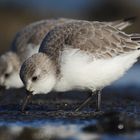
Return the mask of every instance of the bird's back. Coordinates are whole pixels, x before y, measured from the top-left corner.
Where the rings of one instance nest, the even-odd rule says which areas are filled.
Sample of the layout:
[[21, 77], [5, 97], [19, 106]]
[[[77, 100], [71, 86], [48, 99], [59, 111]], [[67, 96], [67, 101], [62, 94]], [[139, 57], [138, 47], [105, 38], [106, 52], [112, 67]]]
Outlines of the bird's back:
[[33, 24], [28, 25], [16, 34], [16, 35], [13, 41], [11, 48], [11, 50], [15, 52], [20, 56], [22, 61], [23, 61], [28, 57], [35, 53], [37, 53], [42, 40], [49, 31], [57, 25], [62, 24], [65, 22], [67, 22], [67, 19], [60, 19], [54, 20], [56, 19], [53, 19], [49, 20], [42, 20], [37, 22], [31, 23]]
[[140, 45], [138, 40], [134, 41], [134, 39], [132, 40], [131, 36], [126, 34], [123, 32], [107, 24], [99, 22], [78, 21], [72, 21], [71, 23], [67, 23], [54, 28], [47, 34], [43, 41], [39, 50], [40, 52], [44, 52], [48, 55], [54, 59], [60, 54], [60, 52], [69, 47], [92, 54], [96, 59], [109, 58], [117, 56], [121, 54], [125, 54], [135, 50], [139, 49]]

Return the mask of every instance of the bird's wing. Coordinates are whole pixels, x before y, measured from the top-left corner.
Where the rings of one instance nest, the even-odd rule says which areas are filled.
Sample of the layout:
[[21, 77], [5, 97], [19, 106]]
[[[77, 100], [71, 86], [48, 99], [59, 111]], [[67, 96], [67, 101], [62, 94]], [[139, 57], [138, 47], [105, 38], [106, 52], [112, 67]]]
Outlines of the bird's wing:
[[40, 45], [41, 42], [47, 33], [54, 27], [57, 22], [57, 20], [49, 19], [51, 20], [45, 20], [45, 21], [41, 23], [36, 25], [37, 26], [31, 27], [34, 29], [32, 29], [34, 32], [30, 37], [27, 42], [27, 44], [34, 44], [35, 46]]
[[53, 21], [54, 23], [54, 20], [39, 20], [41, 21], [34, 22], [26, 26], [19, 31], [14, 38], [14, 39], [11, 46], [11, 50], [21, 53], [21, 50], [23, 53], [26, 49], [28, 43], [29, 45], [30, 43], [36, 45], [38, 45], [38, 41], [40, 44], [39, 40], [40, 42], [40, 37], [41, 37], [43, 36], [39, 34], [43, 33], [41, 32], [43, 27], [45, 28], [45, 30], [47, 30], [46, 27], [46, 25], [49, 29], [49, 23], [50, 25]]
[[70, 18], [69, 20], [64, 18], [61, 18], [56, 20], [54, 19], [47, 20], [42, 23], [35, 25], [37, 26], [31, 27], [34, 29], [31, 29], [35, 31], [34, 32], [29, 38], [27, 42], [28, 44], [30, 43], [36, 45], [40, 45], [40, 44], [47, 33], [56, 26], [59, 25], [60, 25], [68, 21], [70, 21]]
[[43, 40], [41, 45], [39, 51], [45, 53], [51, 57], [52, 59], [56, 59], [60, 52], [64, 49], [68, 47], [82, 51], [87, 52], [91, 54], [96, 58], [98, 59], [105, 58], [109, 58], [117, 56], [121, 54], [123, 54], [136, 50], [140, 47], [140, 44], [136, 41], [132, 40], [132, 37], [117, 29], [107, 24], [100, 22], [77, 21], [76, 21], [72, 21], [74, 22], [67, 23], [60, 26], [58, 26], [52, 29], [46, 36]]
[[140, 47], [140, 45], [137, 41], [133, 41], [134, 39], [132, 41], [132, 37], [117, 29], [109, 25], [99, 22], [92, 22], [92, 26], [91, 23], [90, 23], [84, 26], [81, 26], [75, 35], [73, 35], [73, 40], [71, 43], [74, 48], [78, 48], [81, 50], [86, 51], [93, 54], [95, 58], [105, 58], [114, 57], [118, 55], [123, 54], [136, 50]]
[[[11, 50], [18, 52], [19, 51], [20, 53], [21, 49], [23, 53], [26, 48], [26, 45], [29, 44], [34, 44], [35, 46], [40, 44], [46, 33], [57, 25], [64, 24], [62, 23], [67, 23], [73, 21], [77, 21], [73, 19], [59, 18], [61, 19], [54, 20], [56, 19], [44, 20], [38, 21], [30, 24], [24, 27], [21, 31], [17, 33], [13, 41], [11, 46]], [[104, 23], [112, 26], [120, 30], [122, 30], [127, 27], [131, 25], [134, 22], [135, 18], [136, 17], [131, 17], [133, 18], [122, 19], [124, 20], [119, 20], [111, 22], [104, 22]]]
[[128, 17], [130, 18], [121, 19], [123, 20], [118, 20], [111, 22], [104, 22], [109, 24], [107, 25], [110, 25], [120, 30], [123, 30], [129, 26], [133, 24], [136, 19], [136, 17]]
[[[30, 43], [35, 45], [39, 45], [40, 44], [42, 40], [48, 32], [56, 26], [66, 23], [74, 21], [75, 21], [77, 20], [73, 19], [59, 18], [61, 19], [53, 20], [54, 19], [50, 20], [46, 20], [39, 22], [35, 23], [37, 24], [33, 23], [32, 26], [32, 28], [31, 33], [32, 33], [28, 39], [27, 42], [27, 44], [31, 44]], [[114, 27], [120, 30], [122, 30], [127, 27], [131, 25], [133, 23], [134, 19], [135, 18], [129, 18], [127, 19], [119, 20], [111, 22], [103, 22]], [[34, 29], [34, 33], [33, 31]]]
[[110, 25], [120, 30], [123, 30], [133, 24], [131, 22], [127, 22], [126, 20], [126, 22], [121, 20], [117, 20], [119, 21], [109, 22], [108, 25]]
[[17, 33], [15, 36], [11, 46], [11, 50], [13, 51], [20, 52], [18, 53], [23, 52], [24, 52], [25, 48], [26, 50], [27, 43], [30, 38], [34, 33], [34, 32], [33, 28], [38, 25], [32, 24], [31, 24], [27, 26], [22, 29], [18, 32]]

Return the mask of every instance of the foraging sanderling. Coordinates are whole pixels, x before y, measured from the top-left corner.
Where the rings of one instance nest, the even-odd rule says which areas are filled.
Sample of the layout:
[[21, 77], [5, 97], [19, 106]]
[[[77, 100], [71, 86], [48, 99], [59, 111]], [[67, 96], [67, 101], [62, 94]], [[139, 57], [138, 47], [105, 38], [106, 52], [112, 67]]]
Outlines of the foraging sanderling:
[[[54, 20], [56, 19], [44, 20], [43, 20], [32, 23], [29, 25], [28, 25], [16, 34], [11, 47], [9, 51], [2, 55], [1, 54], [0, 61], [0, 66], [1, 64], [0, 71], [0, 85], [6, 87], [6, 89], [11, 88], [19, 88], [23, 86], [23, 84], [21, 80], [20, 81], [19, 73], [20, 67], [22, 63], [25, 59], [38, 52], [41, 42], [50, 29], [54, 28], [55, 26], [63, 23], [68, 21], [68, 19], [61, 18], [61, 19]], [[127, 24], [129, 22], [122, 22]], [[115, 23], [115, 22], [113, 24], [117, 25]], [[117, 24], [118, 26], [118, 23]]]
[[[21, 65], [24, 60], [33, 54], [38, 52], [39, 47], [41, 42], [45, 36], [48, 31], [53, 28], [57, 25], [64, 24], [62, 23], [67, 22], [72, 20], [74, 19], [69, 19], [62, 18], [55, 20], [56, 19], [44, 20], [35, 22], [27, 26], [17, 33], [13, 41], [10, 51], [7, 52], [0, 57], [0, 66], [1, 64], [0, 71], [0, 85], [6, 87], [7, 89], [10, 88], [19, 88], [23, 86], [23, 84], [20, 79], [19, 76], [19, 70]], [[111, 25], [112, 25], [121, 30], [125, 28], [133, 23], [133, 18], [129, 18], [129, 19], [115, 21], [113, 22], [106, 22]]]
[[109, 85], [122, 76], [137, 60], [140, 55], [140, 45], [139, 43], [140, 39], [140, 35], [134, 34], [129, 35], [108, 24], [99, 22], [79, 21], [73, 21], [54, 28], [47, 34], [42, 43], [38, 53], [33, 55], [24, 62], [21, 68], [20, 72], [20, 76], [26, 88], [29, 93], [23, 105], [22, 110], [24, 110], [26, 104], [28, 99], [33, 95], [40, 93], [47, 93], [53, 90], [63, 92], [75, 89], [84, 90], [88, 89], [92, 91], [91, 97], [86, 100], [77, 110], [78, 110], [86, 103], [90, 100], [93, 95], [98, 94], [98, 110], [100, 107], [100, 90]]

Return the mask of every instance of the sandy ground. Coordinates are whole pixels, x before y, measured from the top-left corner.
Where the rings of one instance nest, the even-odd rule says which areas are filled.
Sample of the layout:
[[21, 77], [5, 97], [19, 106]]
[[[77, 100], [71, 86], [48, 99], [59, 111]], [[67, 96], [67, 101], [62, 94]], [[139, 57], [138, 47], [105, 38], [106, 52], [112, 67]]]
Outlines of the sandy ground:
[[[121, 79], [115, 83], [111, 86], [104, 89], [102, 93], [102, 97], [101, 112], [95, 112], [96, 106], [96, 102], [97, 96], [93, 97], [92, 101], [79, 112], [75, 112], [75, 110], [83, 101], [89, 97], [90, 93], [89, 91], [79, 92], [81, 91], [73, 91], [65, 93], [50, 93], [47, 95], [42, 94], [34, 96], [26, 108], [27, 113], [25, 114], [21, 113], [21, 106], [26, 94], [24, 89], [10, 89], [8, 90], [0, 89], [0, 135], [2, 140], [20, 140], [24, 139], [35, 140], [44, 140], [48, 139], [57, 140], [61, 139], [82, 140], [93, 140], [93, 137], [96, 138], [95, 134], [99, 135], [101, 140], [110, 140], [114, 139], [121, 140], [127, 140], [130, 134], [132, 140], [136, 140], [140, 138], [139, 132], [140, 128], [140, 88], [139, 84], [140, 80], [138, 76], [133, 75], [138, 75], [139, 71], [139, 66], [132, 69]], [[37, 132], [38, 136], [33, 137]], [[112, 133], [114, 137], [112, 139]]]
[[[81, 140], [81, 136], [87, 140], [94, 137], [96, 133], [99, 134], [101, 140], [105, 138], [104, 134], [108, 136], [113, 133], [114, 134], [130, 134], [130, 132], [139, 130], [139, 126], [135, 125], [140, 122], [140, 111], [139, 107], [140, 105], [138, 92], [133, 92], [135, 91], [139, 91], [138, 86], [137, 89], [133, 87], [128, 87], [124, 89], [119, 89], [116, 87], [110, 87], [103, 90], [102, 97], [102, 112], [95, 112], [96, 104], [96, 97], [94, 97], [90, 104], [78, 112], [73, 111], [89, 96], [89, 92], [82, 92], [76, 91], [65, 93], [51, 93], [47, 95], [38, 95], [34, 96], [28, 105], [26, 109], [28, 112], [26, 115], [20, 112], [22, 102], [25, 96], [25, 92], [24, 89], [14, 90], [16, 89], [5, 90], [1, 89], [0, 94], [0, 135], [3, 140], [8, 140], [12, 138], [15, 140], [21, 140], [25, 138], [32, 140], [40, 140], [40, 136], [35, 138], [33, 137], [35, 133], [40, 134], [40, 130], [44, 131], [45, 129], [45, 134], [49, 133], [47, 136], [43, 135], [41, 140], [47, 139], [47, 138], [55, 140], [72, 138], [70, 139], [75, 140]], [[122, 130], [118, 129], [120, 124], [124, 126]], [[65, 129], [68, 134], [64, 137]], [[74, 125], [75, 129], [71, 128], [71, 125]], [[50, 135], [50, 129], [52, 129], [51, 138]], [[20, 131], [20, 135], [17, 136], [18, 131]], [[89, 134], [92, 134], [92, 137], [89, 137]], [[53, 125], [49, 123], [53, 121]], [[12, 122], [12, 126], [8, 127]], [[37, 123], [37, 126], [32, 125]], [[47, 121], [48, 124], [44, 126]], [[39, 127], [38, 124], [42, 124]], [[60, 133], [56, 132], [60, 130]], [[95, 121], [97, 123], [92, 123]], [[58, 133], [60, 135], [55, 135]], [[10, 138], [6, 136], [10, 136]], [[110, 137], [107, 139], [111, 139]]]
[[[95, 111], [96, 107], [96, 101], [97, 97], [95, 96], [91, 102], [84, 108], [79, 112], [74, 112], [77, 107], [87, 98], [89, 97], [90, 93], [91, 92], [86, 92], [72, 91], [74, 92], [62, 93], [51, 93], [47, 95], [39, 94], [41, 95], [35, 95], [32, 99], [28, 105], [26, 109], [29, 113], [26, 117], [31, 116], [36, 119], [37, 118], [47, 118], [51, 117], [58, 118], [70, 118], [72, 117], [77, 118], [75, 117], [82, 118], [92, 118], [97, 115], [94, 111]], [[103, 112], [115, 110], [116, 111], [121, 111], [126, 112], [132, 114], [139, 115], [140, 111], [139, 107], [140, 105], [139, 99], [139, 95], [138, 93], [134, 93], [133, 87], [129, 87], [125, 89], [118, 89], [114, 87], [110, 87], [103, 90], [102, 97], [102, 110]], [[23, 100], [25, 97], [25, 93], [24, 89], [14, 90], [16, 89], [6, 90], [1, 90], [0, 97], [0, 120], [2, 120], [3, 116], [8, 118], [6, 119], [14, 119], [15, 115], [18, 115], [19, 119], [24, 118], [20, 111]], [[16, 114], [11, 117], [10, 115], [11, 113]], [[137, 90], [139, 91], [138, 87]]]

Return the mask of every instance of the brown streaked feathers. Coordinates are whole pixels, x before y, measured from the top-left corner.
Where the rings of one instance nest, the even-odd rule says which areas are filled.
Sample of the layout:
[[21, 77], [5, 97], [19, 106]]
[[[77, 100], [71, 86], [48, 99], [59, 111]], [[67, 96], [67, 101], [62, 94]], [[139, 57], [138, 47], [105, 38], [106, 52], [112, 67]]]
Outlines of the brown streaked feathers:
[[140, 48], [140, 43], [139, 45], [138, 41], [133, 41], [130, 36], [119, 30], [111, 26], [104, 23], [98, 22], [78, 21], [74, 21], [70, 23], [69, 23], [56, 27], [49, 32], [46, 36], [42, 43], [39, 51], [42, 52], [46, 53], [48, 55], [53, 59], [58, 58], [57, 55], [59, 55], [59, 52], [63, 50], [67, 46], [71, 46], [72, 48], [79, 49], [82, 51], [86, 51], [87, 53], [91, 53], [96, 59], [100, 59], [104, 58], [104, 59], [117, 56], [118, 55], [127, 53], [137, 49]]

